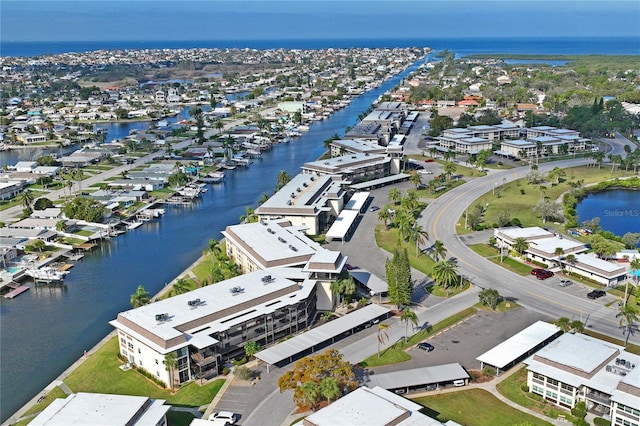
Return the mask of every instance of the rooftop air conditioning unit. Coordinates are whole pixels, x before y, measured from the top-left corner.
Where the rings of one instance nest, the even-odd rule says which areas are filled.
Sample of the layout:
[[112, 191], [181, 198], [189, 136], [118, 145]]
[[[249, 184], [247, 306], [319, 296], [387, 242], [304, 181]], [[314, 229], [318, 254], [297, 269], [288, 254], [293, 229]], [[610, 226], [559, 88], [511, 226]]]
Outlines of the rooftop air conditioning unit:
[[301, 188], [298, 187], [296, 190], [297, 192], [301, 192]]

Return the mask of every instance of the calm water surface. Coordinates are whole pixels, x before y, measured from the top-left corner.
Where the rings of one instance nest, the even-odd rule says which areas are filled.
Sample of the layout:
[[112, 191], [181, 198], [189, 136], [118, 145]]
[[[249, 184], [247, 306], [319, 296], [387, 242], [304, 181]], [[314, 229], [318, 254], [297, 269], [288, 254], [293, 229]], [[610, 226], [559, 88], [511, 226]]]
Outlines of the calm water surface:
[[611, 190], [602, 192], [591, 194], [578, 204], [576, 211], [580, 222], [593, 219], [595, 217], [600, 218], [600, 226], [605, 230], [610, 231], [617, 235], [621, 236], [628, 232], [636, 233], [640, 233], [640, 191], [626, 190]]
[[221, 232], [227, 225], [237, 223], [246, 206], [255, 206], [263, 193], [273, 194], [278, 173], [283, 170], [294, 176], [303, 163], [317, 159], [324, 151], [322, 141], [337, 133], [342, 135], [346, 127], [356, 124], [358, 114], [366, 110], [377, 97], [395, 85], [418, 65], [414, 65], [408, 70], [386, 82], [376, 89], [354, 99], [348, 107], [336, 113], [329, 119], [313, 124], [309, 132], [290, 143], [277, 145], [248, 168], [239, 168], [227, 174], [227, 179], [223, 184], [211, 186], [200, 201], [189, 207], [168, 207], [164, 217], [119, 237], [91, 252], [73, 268], [62, 287], [38, 286], [12, 300], [0, 299], [1, 416], [3, 421], [39, 392], [78, 358], [113, 329], [107, 322], [116, 317], [118, 312], [129, 309], [129, 297], [140, 283], [153, 295], [199, 257], [211, 238], [221, 239]]

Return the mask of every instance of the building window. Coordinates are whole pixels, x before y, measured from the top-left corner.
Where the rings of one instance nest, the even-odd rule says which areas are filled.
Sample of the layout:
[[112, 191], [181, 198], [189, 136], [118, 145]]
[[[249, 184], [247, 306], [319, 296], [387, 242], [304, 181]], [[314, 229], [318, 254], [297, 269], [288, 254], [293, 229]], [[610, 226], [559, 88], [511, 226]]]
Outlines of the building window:
[[570, 406], [572, 405], [573, 400], [562, 395], [560, 395], [560, 402], [564, 403]]
[[127, 345], [129, 350], [134, 350], [133, 345], [131, 342], [128, 342]]
[[558, 381], [550, 378], [547, 378], [547, 382], [548, 386], [551, 386], [557, 388], [559, 383]]
[[545, 396], [550, 398], [554, 400], [557, 400], [558, 398], [558, 394], [549, 390], [547, 390], [545, 394]]
[[541, 387], [534, 385], [532, 385], [531, 389], [533, 393], [536, 393], [540, 395], [544, 395], [544, 389]]

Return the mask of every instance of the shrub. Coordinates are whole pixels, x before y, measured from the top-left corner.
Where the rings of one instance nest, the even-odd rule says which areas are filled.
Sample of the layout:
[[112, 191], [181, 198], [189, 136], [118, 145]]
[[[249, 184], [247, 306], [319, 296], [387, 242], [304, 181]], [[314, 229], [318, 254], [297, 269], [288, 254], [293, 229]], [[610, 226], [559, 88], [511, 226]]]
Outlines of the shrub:
[[529, 392], [529, 388], [526, 384], [522, 384], [520, 388], [523, 392], [527, 393]]
[[586, 415], [586, 403], [583, 401], [579, 401], [571, 410], [571, 414], [578, 418], [583, 419]]
[[524, 188], [521, 188], [520, 191], [521, 195], [525, 195], [526, 192]]
[[583, 418], [578, 418], [572, 422], [576, 426], [590, 426], [589, 422], [588, 422]]
[[488, 376], [491, 377], [496, 375], [496, 370], [490, 367], [486, 367], [482, 369], [482, 373], [484, 376]]
[[544, 400], [542, 396], [538, 394], [530, 392], [526, 395], [531, 399], [537, 401], [542, 401]]
[[234, 373], [235, 376], [242, 380], [249, 380], [251, 377], [251, 371], [245, 366], [240, 366], [235, 368]]
[[595, 426], [611, 426], [611, 422], [610, 421], [600, 417], [596, 417], [593, 421]]
[[224, 367], [222, 370], [222, 375], [226, 376], [230, 373], [230, 369], [228, 367]]
[[247, 363], [247, 358], [245, 357], [243, 357], [239, 359], [233, 359], [232, 362], [234, 366], [239, 366], [243, 365]]
[[152, 381], [163, 388], [168, 388], [168, 386], [154, 375], [148, 371], [141, 367], [135, 366], [134, 365], [134, 370]]

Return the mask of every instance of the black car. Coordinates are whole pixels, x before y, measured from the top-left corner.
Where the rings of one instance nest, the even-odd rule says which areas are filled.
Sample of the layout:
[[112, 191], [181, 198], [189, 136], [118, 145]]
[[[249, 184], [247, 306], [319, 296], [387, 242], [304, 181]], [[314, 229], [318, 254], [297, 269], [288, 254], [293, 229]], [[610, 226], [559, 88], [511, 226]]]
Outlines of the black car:
[[597, 299], [606, 295], [606, 292], [603, 290], [594, 290], [587, 294], [587, 297], [590, 299]]
[[434, 350], [434, 346], [429, 343], [425, 342], [422, 342], [417, 345], [417, 348], [424, 350], [427, 352], [430, 352]]

